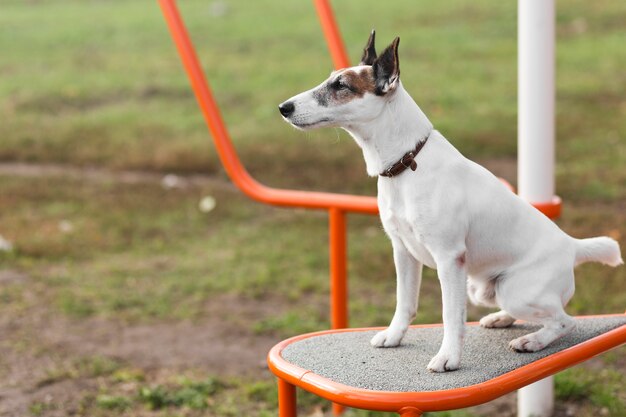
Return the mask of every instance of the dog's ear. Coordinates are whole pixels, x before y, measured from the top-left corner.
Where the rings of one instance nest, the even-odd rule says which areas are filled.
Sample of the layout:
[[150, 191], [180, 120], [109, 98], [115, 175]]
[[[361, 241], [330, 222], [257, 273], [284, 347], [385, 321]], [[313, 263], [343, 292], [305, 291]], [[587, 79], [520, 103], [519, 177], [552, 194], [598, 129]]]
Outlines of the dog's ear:
[[393, 41], [372, 64], [376, 85], [376, 95], [383, 95], [390, 91], [394, 90], [397, 86], [399, 82], [400, 71], [399, 66], [398, 49], [400, 38], [396, 37]]
[[360, 65], [371, 65], [376, 61], [377, 55], [375, 48], [375, 30], [372, 30], [370, 34], [366, 45], [363, 51], [363, 54], [361, 58]]

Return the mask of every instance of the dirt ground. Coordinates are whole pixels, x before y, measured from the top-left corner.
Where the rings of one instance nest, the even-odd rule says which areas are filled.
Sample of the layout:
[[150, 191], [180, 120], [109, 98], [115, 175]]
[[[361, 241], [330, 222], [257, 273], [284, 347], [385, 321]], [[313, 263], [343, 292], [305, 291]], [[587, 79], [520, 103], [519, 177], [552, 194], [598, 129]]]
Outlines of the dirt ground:
[[[246, 324], [279, 312], [279, 304], [224, 295], [208, 300], [206, 318], [195, 322], [187, 321], [135, 325], [101, 319], [71, 320], [50, 314], [45, 307], [20, 317], [0, 317], [0, 368], [4, 382], [0, 388], [0, 416], [24, 416], [29, 414], [28, 407], [35, 402], [51, 402], [67, 404], [69, 416], [77, 398], [76, 391], [93, 390], [97, 383], [95, 378], [66, 378], [62, 375], [55, 376], [51, 370], [69, 369], [78, 357], [106, 357], [148, 373], [166, 370], [180, 372], [189, 371], [224, 376], [262, 377], [267, 374], [265, 357], [270, 348], [279, 340], [275, 337], [257, 334]], [[7, 269], [0, 272], [1, 282], [23, 282], [29, 279]]]

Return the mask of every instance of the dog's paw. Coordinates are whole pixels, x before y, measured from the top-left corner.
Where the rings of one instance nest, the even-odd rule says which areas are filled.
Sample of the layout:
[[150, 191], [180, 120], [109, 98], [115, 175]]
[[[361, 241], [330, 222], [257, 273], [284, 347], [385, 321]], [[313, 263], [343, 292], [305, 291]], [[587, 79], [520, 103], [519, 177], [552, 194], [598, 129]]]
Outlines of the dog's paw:
[[388, 328], [379, 332], [372, 338], [370, 342], [372, 346], [381, 348], [382, 347], [395, 347], [399, 345], [406, 331], [401, 330], [397, 330], [390, 328]]
[[439, 352], [436, 356], [432, 358], [427, 367], [428, 370], [432, 372], [441, 373], [449, 371], [453, 371], [458, 369], [460, 365], [460, 355], [456, 355], [445, 353]]
[[484, 317], [480, 320], [480, 326], [487, 328], [503, 328], [510, 327], [515, 321], [515, 319], [507, 314], [502, 312], [497, 312], [488, 315]]
[[546, 346], [535, 338], [532, 334], [530, 335], [523, 336], [513, 340], [509, 344], [509, 348], [514, 351], [519, 353], [534, 352], [541, 350]]

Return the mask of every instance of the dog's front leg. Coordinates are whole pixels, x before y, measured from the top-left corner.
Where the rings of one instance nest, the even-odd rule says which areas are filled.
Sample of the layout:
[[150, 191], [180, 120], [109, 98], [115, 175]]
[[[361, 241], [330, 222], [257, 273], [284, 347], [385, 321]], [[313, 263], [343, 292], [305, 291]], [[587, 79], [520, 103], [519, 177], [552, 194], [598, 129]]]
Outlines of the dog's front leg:
[[437, 262], [438, 277], [440, 281], [442, 294], [444, 334], [443, 341], [439, 351], [432, 359], [428, 365], [429, 370], [435, 372], [443, 372], [459, 369], [466, 317], [466, 273], [463, 254], [441, 262]]
[[418, 296], [421, 283], [422, 269], [422, 264], [415, 259], [408, 251], [399, 238], [392, 238], [393, 251], [397, 277], [397, 300], [396, 309], [392, 321], [387, 329], [376, 334], [371, 340], [371, 344], [376, 347], [394, 347], [399, 345], [407, 330], [416, 315], [418, 306]]

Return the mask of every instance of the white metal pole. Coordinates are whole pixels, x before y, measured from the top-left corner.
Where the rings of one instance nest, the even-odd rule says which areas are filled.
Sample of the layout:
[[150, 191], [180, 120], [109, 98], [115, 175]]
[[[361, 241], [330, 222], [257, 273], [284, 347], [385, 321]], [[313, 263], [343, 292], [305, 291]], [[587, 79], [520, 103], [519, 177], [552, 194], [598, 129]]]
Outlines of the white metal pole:
[[[533, 203], [546, 203], [551, 202], [555, 193], [554, 170], [555, 106], [555, 9], [554, 0], [518, 0], [518, 192], [521, 197]], [[554, 407], [554, 379], [550, 377], [518, 390], [518, 417], [547, 417], [552, 415]]]
[[519, 196], [534, 203], [550, 203], [555, 193], [554, 179], [555, 81], [555, 31], [554, 0], [518, 0], [518, 182]]
[[553, 414], [554, 406], [554, 385], [553, 377], [548, 377], [518, 390], [517, 401], [518, 417], [548, 417]]

